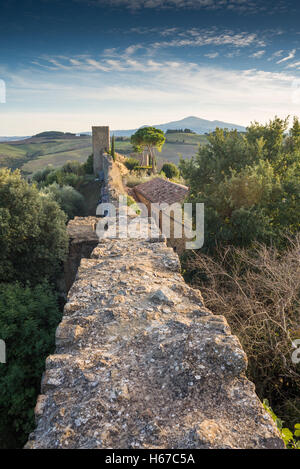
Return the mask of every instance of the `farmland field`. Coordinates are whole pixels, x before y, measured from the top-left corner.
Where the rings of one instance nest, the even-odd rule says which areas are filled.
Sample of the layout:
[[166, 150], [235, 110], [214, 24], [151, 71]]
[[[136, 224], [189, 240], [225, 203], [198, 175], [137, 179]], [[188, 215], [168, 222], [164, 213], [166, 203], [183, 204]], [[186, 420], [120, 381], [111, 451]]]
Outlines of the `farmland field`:
[[[25, 175], [29, 175], [49, 165], [56, 167], [62, 166], [67, 160], [74, 160], [83, 163], [92, 152], [92, 138], [88, 136], [84, 137], [60, 138], [33, 137], [22, 141], [0, 143], [0, 167], [9, 167], [13, 169], [19, 168]], [[166, 142], [161, 153], [157, 153], [158, 164], [159, 168], [164, 162], [169, 161], [177, 164], [181, 155], [184, 159], [190, 158], [196, 153], [199, 145], [204, 145], [207, 138], [203, 135], [176, 133], [166, 135]], [[122, 154], [129, 155], [133, 150], [129, 140], [116, 141], [116, 151]]]

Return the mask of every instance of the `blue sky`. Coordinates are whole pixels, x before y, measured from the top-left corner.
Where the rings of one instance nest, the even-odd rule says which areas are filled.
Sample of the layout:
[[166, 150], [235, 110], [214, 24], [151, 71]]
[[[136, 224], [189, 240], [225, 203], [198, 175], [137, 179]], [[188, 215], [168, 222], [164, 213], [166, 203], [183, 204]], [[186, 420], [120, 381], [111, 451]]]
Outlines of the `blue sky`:
[[228, 0], [29, 0], [3, 0], [1, 4], [0, 27], [0, 79], [6, 83], [6, 103], [0, 103], [0, 135], [29, 135], [43, 130], [86, 131], [93, 125], [110, 125], [112, 129], [131, 128], [146, 124], [157, 124], [193, 115], [212, 120], [216, 119], [246, 125], [255, 120], [263, 122], [275, 116], [300, 115], [300, 33], [299, 29], [300, 5], [295, 1]]

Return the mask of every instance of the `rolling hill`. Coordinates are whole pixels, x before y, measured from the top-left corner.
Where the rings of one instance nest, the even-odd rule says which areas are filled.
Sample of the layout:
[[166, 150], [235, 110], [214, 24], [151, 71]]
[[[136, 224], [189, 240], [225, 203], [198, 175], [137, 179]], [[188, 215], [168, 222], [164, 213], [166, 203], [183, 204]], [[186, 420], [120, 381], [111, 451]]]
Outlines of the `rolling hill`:
[[[63, 165], [67, 160], [75, 160], [83, 163], [92, 152], [92, 140], [89, 132], [82, 133], [78, 137], [75, 134], [53, 131], [42, 133], [32, 137], [18, 137], [18, 139], [11, 141], [9, 137], [2, 141], [0, 136], [0, 167], [9, 167], [13, 169], [20, 168], [25, 175], [29, 175], [49, 165], [56, 167]], [[206, 136], [203, 134], [213, 131], [216, 127], [232, 129], [236, 129], [243, 132], [245, 128], [241, 126], [220, 121], [210, 121], [191, 116], [180, 120], [154, 126], [166, 132], [167, 130], [190, 129], [197, 134], [189, 133], [172, 133], [166, 135], [166, 142], [161, 153], [158, 153], [158, 167], [168, 160], [177, 164], [181, 155], [184, 158], [190, 158], [196, 153], [199, 146], [206, 143]], [[120, 130], [110, 132], [116, 136], [128, 137], [123, 141], [116, 141], [116, 148], [117, 152], [127, 155], [133, 151], [129, 138], [137, 129]]]
[[[24, 175], [29, 175], [49, 165], [55, 167], [62, 166], [67, 160], [75, 160], [83, 163], [92, 152], [92, 140], [90, 136], [70, 137], [64, 135], [60, 137], [49, 137], [48, 135], [43, 136], [35, 136], [22, 140], [0, 143], [0, 167], [9, 167], [13, 169], [20, 168]], [[172, 161], [170, 162], [178, 163], [180, 155], [184, 158], [191, 158], [196, 152], [200, 144], [205, 144], [207, 136], [203, 135], [180, 133], [166, 134], [166, 142], [161, 153], [157, 153], [159, 167], [165, 162]], [[128, 138], [122, 141], [116, 141], [116, 151], [129, 156], [133, 149]]]
[[50, 164], [55, 167], [63, 165], [67, 160], [75, 160], [81, 162], [85, 161], [92, 151], [92, 146], [91, 137], [62, 137], [58, 138], [40, 137], [37, 136], [22, 140], [0, 143], [0, 167], [9, 167], [13, 169], [21, 169], [24, 174], [30, 174]]

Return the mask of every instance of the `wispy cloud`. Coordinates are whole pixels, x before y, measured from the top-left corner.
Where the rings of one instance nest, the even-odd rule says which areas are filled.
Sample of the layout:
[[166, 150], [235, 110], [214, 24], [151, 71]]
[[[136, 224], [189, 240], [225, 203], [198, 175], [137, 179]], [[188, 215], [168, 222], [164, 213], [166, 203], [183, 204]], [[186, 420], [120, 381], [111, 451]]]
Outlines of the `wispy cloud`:
[[219, 53], [217, 52], [212, 53], [204, 54], [205, 56], [211, 59], [213, 59], [219, 56]]
[[250, 56], [250, 57], [255, 58], [260, 58], [265, 54], [265, 50], [262, 50], [258, 51], [254, 53], [251, 55]]
[[[178, 27], [170, 28], [141, 27], [137, 26], [128, 30], [129, 33], [144, 35], [146, 35], [151, 39], [152, 35], [161, 38], [168, 38], [163, 40], [158, 40], [150, 45], [150, 47], [171, 47], [194, 46], [208, 46], [210, 45], [240, 47], [255, 46], [262, 47], [266, 47], [266, 36], [268, 36], [267, 32], [265, 32], [259, 36], [258, 33], [230, 29], [226, 29], [214, 26], [210, 28], [198, 28], [194, 27], [190, 28], [182, 28]], [[269, 35], [273, 35], [270, 31]]]
[[[85, 54], [69, 56], [44, 56], [35, 60], [32, 68], [12, 73], [8, 80], [9, 102], [6, 109], [5, 118], [1, 124], [3, 133], [20, 133], [18, 125], [22, 121], [22, 133], [31, 134], [47, 128], [58, 128], [65, 130], [79, 131], [88, 130], [93, 123], [109, 123], [112, 128], [124, 128], [124, 116], [127, 115], [125, 127], [132, 127], [171, 120], [176, 115], [199, 115], [212, 120], [216, 118], [242, 124], [246, 124], [260, 116], [260, 120], [266, 120], [276, 114], [282, 116], [293, 113], [295, 107], [291, 98], [292, 83], [295, 77], [292, 73], [274, 73], [256, 69], [232, 70], [210, 65], [205, 66], [183, 59], [167, 60], [163, 57], [151, 57], [140, 54], [140, 50], [124, 48], [124, 50], [112, 50], [111, 56], [102, 53], [96, 56]], [[213, 58], [217, 52], [211, 51], [206, 54]]]
[[[124, 114], [128, 115], [132, 126], [169, 120], [176, 114], [188, 115], [193, 114], [201, 116], [204, 109], [206, 118], [228, 120], [239, 123], [246, 124], [260, 116], [261, 121], [276, 114], [283, 115], [293, 112], [291, 97], [292, 84], [294, 79], [293, 75], [282, 73], [274, 73], [257, 70], [232, 71], [213, 66], [200, 66], [194, 63], [182, 62], [145, 61], [136, 59], [130, 59], [118, 62], [112, 61], [104, 67], [97, 59], [71, 57], [62, 64], [56, 59], [48, 60], [50, 64], [56, 63], [55, 73], [45, 70], [35, 74], [20, 71], [20, 75], [12, 75], [9, 86], [11, 103], [23, 103], [30, 102], [30, 106], [25, 105], [22, 111], [18, 108], [18, 123], [23, 115], [22, 122], [28, 123], [27, 134], [52, 127], [65, 128], [68, 121], [69, 130], [78, 131], [87, 130], [93, 122], [109, 122], [114, 129], [124, 125]], [[8, 113], [3, 123], [4, 127], [9, 124], [13, 127], [13, 119], [17, 116]], [[86, 67], [92, 67], [94, 74], [86, 74]], [[38, 110], [39, 121], [33, 116], [34, 110]], [[30, 109], [30, 119], [26, 117], [26, 108]], [[60, 101], [64, 104], [58, 110], [57, 105]], [[73, 117], [69, 112], [73, 108]], [[144, 121], [147, 114], [148, 123]], [[69, 117], [66, 121], [66, 111]], [[119, 113], [122, 106], [123, 113]], [[57, 64], [63, 65], [60, 69]]]
[[294, 62], [290, 64], [288, 64], [286, 68], [295, 68], [300, 69], [300, 61], [296, 61], [298, 62]]
[[271, 61], [275, 59], [277, 59], [283, 55], [284, 51], [285, 50], [279, 50], [275, 52], [266, 60]]
[[[45, 56], [41, 57], [36, 60], [32, 61], [32, 64], [41, 68], [53, 71], [104, 72], [104, 73], [115, 72], [131, 72], [136, 71], [148, 73], [165, 69], [174, 69], [180, 67], [181, 63], [180, 61], [169, 60], [165, 61], [157, 61], [144, 57], [140, 59], [129, 56], [128, 47], [122, 55], [118, 58], [95, 58], [91, 56], [74, 56], [70, 57], [62, 56], [53, 57]], [[195, 67], [197, 64], [190, 64], [189, 67]]]
[[276, 62], [278, 64], [285, 62], [294, 58], [296, 54], [296, 49], [294, 49], [288, 54], [289, 55]]
[[199, 47], [211, 45], [218, 46], [247, 47], [252, 45], [256, 45], [262, 47], [266, 45], [265, 41], [255, 33], [241, 32], [237, 33], [231, 30], [219, 31], [214, 28], [211, 30], [198, 30], [194, 28], [193, 29], [180, 33], [178, 33], [174, 39], [165, 41], [158, 41], [152, 44], [152, 48], [181, 47], [191, 46], [194, 47]]
[[[262, 11], [270, 12], [264, 0], [75, 0], [81, 2], [87, 1], [91, 4], [108, 5], [111, 7], [125, 7], [134, 11], [144, 9], [191, 9], [195, 10], [199, 9], [214, 10], [224, 9], [239, 13], [256, 13]], [[276, 5], [272, 5], [272, 11], [285, 8], [284, 2], [280, 1]]]
[[139, 44], [134, 44], [136, 45], [132, 45], [126, 48], [125, 53], [126, 55], [130, 55], [134, 54], [137, 50], [142, 48], [143, 46]]

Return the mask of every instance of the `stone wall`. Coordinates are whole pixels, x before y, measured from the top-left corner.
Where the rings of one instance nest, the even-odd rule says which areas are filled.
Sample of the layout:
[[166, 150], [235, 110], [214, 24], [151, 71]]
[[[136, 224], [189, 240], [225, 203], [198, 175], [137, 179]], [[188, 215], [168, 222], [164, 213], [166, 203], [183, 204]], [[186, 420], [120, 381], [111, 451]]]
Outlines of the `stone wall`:
[[[97, 245], [99, 241], [96, 231], [96, 227], [98, 220], [96, 216], [91, 216], [87, 217], [77, 217], [69, 222], [67, 227], [69, 238], [69, 251], [68, 258], [64, 266], [65, 288], [67, 293], [74, 282], [79, 265], [82, 258], [89, 258], [93, 250]], [[117, 165], [109, 154], [103, 152], [102, 161], [103, 180], [101, 186], [99, 183], [99, 198], [104, 202], [113, 201], [117, 204], [119, 195], [124, 193], [124, 189], [120, 172]]]
[[109, 127], [105, 126], [99, 126], [95, 127], [92, 127], [92, 139], [93, 151], [94, 159], [93, 157], [94, 165], [94, 174], [98, 177], [99, 172], [103, 171], [103, 157], [104, 153], [108, 152], [110, 147], [110, 136]]
[[[92, 252], [99, 242], [95, 229], [97, 222], [97, 217], [77, 217], [73, 220], [70, 220], [68, 225], [69, 245], [69, 251], [67, 260], [64, 265], [65, 290], [67, 294], [74, 281], [82, 258], [90, 258]], [[100, 194], [100, 185], [99, 187], [99, 196]]]
[[[182, 220], [174, 219], [173, 213], [161, 211], [154, 213], [155, 211], [154, 205], [151, 204], [142, 194], [138, 192], [133, 189], [134, 197], [137, 201], [143, 204], [147, 207], [149, 216], [151, 215], [156, 217], [156, 220], [159, 220], [159, 227], [166, 226], [164, 227], [170, 226], [170, 234], [167, 238], [167, 245], [173, 248], [176, 253], [180, 256], [185, 252], [186, 242], [192, 240], [192, 235], [189, 240], [185, 235], [184, 226]], [[178, 238], [174, 236], [174, 232], [181, 232], [182, 236]]]
[[[232, 335], [224, 317], [214, 315], [205, 308], [200, 292], [186, 285], [181, 275], [178, 257], [157, 232], [152, 238], [118, 239], [102, 239], [94, 249], [90, 259], [82, 259], [74, 283], [69, 292], [62, 321], [57, 329], [55, 353], [47, 358], [41, 389], [35, 411], [37, 428], [30, 436], [26, 448], [270, 448], [282, 448], [283, 444], [270, 416], [266, 413], [255, 392], [253, 384], [245, 378], [247, 359], [237, 338]], [[114, 184], [113, 165], [107, 160], [107, 181], [110, 200], [115, 200], [119, 187]]]

